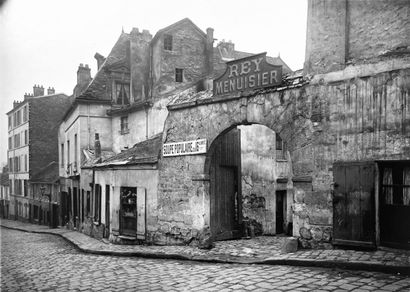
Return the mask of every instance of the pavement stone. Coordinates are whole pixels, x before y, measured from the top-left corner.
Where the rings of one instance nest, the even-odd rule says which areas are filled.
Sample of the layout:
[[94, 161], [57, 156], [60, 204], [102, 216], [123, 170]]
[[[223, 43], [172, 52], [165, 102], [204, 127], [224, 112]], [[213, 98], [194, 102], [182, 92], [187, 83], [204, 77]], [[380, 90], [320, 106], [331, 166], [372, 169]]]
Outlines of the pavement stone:
[[280, 248], [287, 237], [265, 236], [248, 239], [235, 240], [216, 242], [214, 248], [210, 250], [204, 250], [189, 246], [158, 246], [136, 245], [117, 245], [105, 242], [88, 236], [83, 233], [62, 228], [51, 229], [46, 226], [25, 223], [11, 220], [1, 219], [0, 226], [28, 232], [58, 235], [73, 244], [80, 250], [87, 253], [123, 256], [134, 256], [162, 258], [227, 263], [284, 264], [292, 265], [307, 266], [340, 267], [352, 269], [371, 270], [410, 275], [410, 251], [396, 250], [359, 251], [338, 249], [328, 250], [301, 250], [291, 253], [283, 253]]

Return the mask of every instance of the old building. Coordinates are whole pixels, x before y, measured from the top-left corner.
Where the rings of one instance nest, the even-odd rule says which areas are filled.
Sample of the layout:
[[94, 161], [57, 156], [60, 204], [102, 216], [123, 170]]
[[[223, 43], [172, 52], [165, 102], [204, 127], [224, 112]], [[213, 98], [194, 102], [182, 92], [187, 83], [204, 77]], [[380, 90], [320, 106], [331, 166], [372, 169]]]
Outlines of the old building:
[[[295, 75], [282, 78], [280, 69], [262, 65], [266, 56], [257, 55], [230, 62], [224, 75], [214, 80], [213, 90], [200, 91], [192, 88], [176, 95], [168, 107], [169, 112], [163, 134], [164, 151], [159, 160], [158, 217], [158, 234], [180, 238], [182, 242], [189, 242], [208, 228], [215, 238], [234, 238], [243, 222], [245, 197], [237, 198], [238, 193], [243, 193], [235, 170], [238, 164], [235, 160], [223, 159], [227, 155], [233, 155], [234, 150], [228, 151], [222, 139], [239, 125], [260, 124], [270, 128], [286, 143], [290, 169], [289, 176], [275, 179], [277, 185], [285, 183], [290, 198], [293, 235], [299, 237], [302, 247], [331, 247], [331, 244], [374, 247], [382, 245], [409, 248], [410, 236], [408, 225], [410, 213], [409, 193], [410, 150], [410, 43], [409, 2], [400, 0], [376, 1], [335, 0], [331, 1], [309, 0], [305, 69], [303, 75]], [[196, 153], [186, 152], [187, 141], [206, 141], [207, 147]], [[276, 207], [265, 205], [266, 210], [274, 212]], [[170, 149], [177, 155], [169, 156]]]
[[23, 101], [19, 102], [14, 102], [13, 109], [8, 112], [8, 149], [10, 202], [9, 209], [9, 214], [11, 218], [22, 220], [29, 220], [31, 207], [32, 197], [29, 186], [30, 181], [33, 175], [52, 161], [58, 161], [57, 134], [58, 125], [64, 112], [68, 109], [71, 103], [71, 98], [64, 94], [56, 94], [54, 88], [48, 88], [46, 95], [43, 86], [35, 85], [33, 88], [33, 94], [26, 94]]
[[9, 216], [9, 204], [10, 200], [9, 195], [9, 182], [8, 167], [6, 166], [2, 168], [2, 173], [0, 173], [0, 218], [5, 218], [6, 220]]
[[[232, 42], [222, 42], [214, 48], [213, 29], [208, 28], [206, 34], [189, 19], [184, 19], [158, 31], [153, 37], [147, 30], [140, 31], [135, 28], [128, 34], [122, 33], [107, 58], [97, 53], [98, 71], [92, 81], [88, 71], [85, 82], [80, 81], [82, 75], [78, 77], [78, 84], [75, 89], [78, 94], [72, 107], [66, 114], [59, 130], [60, 158], [60, 173], [67, 223], [71, 227], [98, 238], [105, 237], [114, 242], [131, 242], [144, 241], [164, 243], [181, 243], [177, 238], [166, 236], [157, 237], [158, 222], [157, 209], [157, 197], [159, 181], [158, 163], [163, 127], [168, 114], [167, 106], [178, 92], [185, 92], [187, 88], [204, 89], [209, 88], [212, 78], [226, 67], [224, 62], [252, 54], [236, 51]], [[270, 58], [270, 62], [284, 66], [284, 71], [290, 72], [289, 67], [279, 58]]]

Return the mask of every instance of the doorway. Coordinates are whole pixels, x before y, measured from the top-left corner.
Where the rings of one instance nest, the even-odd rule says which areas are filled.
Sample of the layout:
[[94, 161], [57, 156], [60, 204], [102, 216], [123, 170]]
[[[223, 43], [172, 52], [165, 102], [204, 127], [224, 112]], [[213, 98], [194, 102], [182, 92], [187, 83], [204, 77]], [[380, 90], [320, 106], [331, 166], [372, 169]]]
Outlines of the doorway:
[[286, 212], [287, 208], [286, 196], [287, 194], [286, 190], [279, 190], [281, 191], [276, 191], [276, 234], [281, 234], [285, 233]]
[[105, 192], [105, 223], [104, 238], [108, 238], [109, 237], [110, 229], [110, 185], [106, 185]]
[[240, 136], [240, 130], [235, 128], [223, 135], [218, 137], [214, 142], [210, 155], [210, 190], [211, 194], [210, 201], [210, 219], [211, 233], [216, 240], [223, 240], [237, 238], [241, 236], [241, 201], [239, 197], [241, 193], [240, 174], [241, 169]]

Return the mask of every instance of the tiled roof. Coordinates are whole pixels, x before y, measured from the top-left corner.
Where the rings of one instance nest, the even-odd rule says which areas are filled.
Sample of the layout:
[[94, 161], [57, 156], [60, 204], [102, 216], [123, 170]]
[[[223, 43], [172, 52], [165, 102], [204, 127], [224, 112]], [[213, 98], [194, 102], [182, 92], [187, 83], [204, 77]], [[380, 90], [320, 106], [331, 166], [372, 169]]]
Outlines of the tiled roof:
[[[185, 90], [176, 94], [172, 100], [168, 105], [168, 109], [171, 109], [180, 105], [194, 106], [202, 101], [211, 101], [216, 98], [213, 95], [213, 90], [211, 89], [206, 90], [197, 92], [197, 86], [193, 86]], [[282, 84], [278, 87], [267, 88], [263, 88], [252, 90], [246, 92], [246, 96], [250, 96], [260, 94], [287, 89], [289, 89], [302, 86], [308, 82], [307, 80], [303, 78], [302, 72], [303, 71], [299, 70], [294, 72], [290, 75], [283, 78]]]
[[147, 140], [140, 142], [136, 144], [131, 148], [109, 158], [101, 162], [94, 165], [96, 167], [102, 167], [120, 165], [148, 164], [156, 163], [158, 160], [161, 148], [162, 140], [162, 133], [160, 133]]

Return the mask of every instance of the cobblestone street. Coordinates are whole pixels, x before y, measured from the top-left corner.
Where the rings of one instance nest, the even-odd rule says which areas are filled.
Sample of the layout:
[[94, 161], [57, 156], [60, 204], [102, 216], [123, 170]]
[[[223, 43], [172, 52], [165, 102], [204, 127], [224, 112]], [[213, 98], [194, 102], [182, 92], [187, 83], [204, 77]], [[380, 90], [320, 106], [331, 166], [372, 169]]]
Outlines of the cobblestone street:
[[8, 291], [86, 291], [90, 290], [95, 291], [410, 291], [410, 278], [397, 275], [388, 275], [380, 273], [357, 272], [316, 268], [258, 265], [221, 264], [208, 264], [184, 261], [142, 259], [138, 258], [90, 255], [81, 253], [61, 239], [53, 235], [34, 234], [1, 228], [1, 291]]

